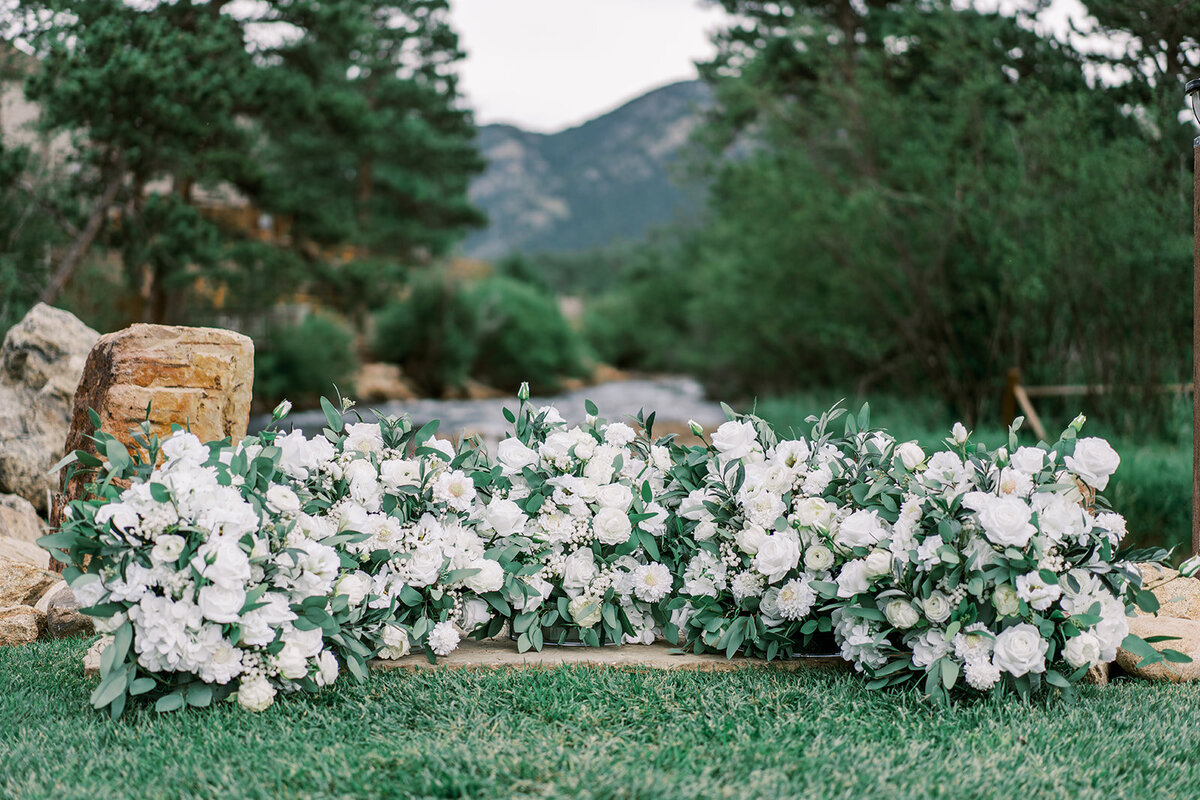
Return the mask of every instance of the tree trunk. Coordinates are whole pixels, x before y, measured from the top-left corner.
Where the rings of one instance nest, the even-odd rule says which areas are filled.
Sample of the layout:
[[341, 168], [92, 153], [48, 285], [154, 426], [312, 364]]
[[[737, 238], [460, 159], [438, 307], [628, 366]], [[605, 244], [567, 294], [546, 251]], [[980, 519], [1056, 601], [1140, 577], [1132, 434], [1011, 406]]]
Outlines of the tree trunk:
[[53, 272], [49, 281], [39, 297], [40, 302], [53, 305], [73, 275], [75, 270], [98, 234], [124, 180], [124, 168], [119, 164], [110, 169], [103, 193], [94, 206], [83, 229], [79, 231], [71, 245]]

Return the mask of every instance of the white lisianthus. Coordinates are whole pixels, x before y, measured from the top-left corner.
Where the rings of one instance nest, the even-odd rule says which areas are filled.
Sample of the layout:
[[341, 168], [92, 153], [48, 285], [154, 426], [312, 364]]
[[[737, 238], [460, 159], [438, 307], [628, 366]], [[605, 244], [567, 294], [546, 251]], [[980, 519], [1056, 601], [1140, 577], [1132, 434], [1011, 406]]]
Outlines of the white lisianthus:
[[505, 475], [510, 475], [520, 474], [524, 468], [535, 466], [539, 463], [539, 454], [525, 445], [515, 438], [507, 438], [498, 444], [497, 459], [501, 465]]
[[681, 502], [677, 512], [681, 518], [695, 521], [704, 520], [712, 516], [705, 503], [716, 503], [717, 498], [711, 489], [698, 489], [689, 493]]
[[1015, 677], [1019, 677], [1030, 672], [1040, 673], [1045, 671], [1045, 657], [1049, 643], [1042, 638], [1037, 628], [1029, 623], [1021, 623], [998, 634], [995, 641], [993, 659], [995, 666]]
[[470, 598], [463, 601], [460, 624], [463, 630], [469, 634], [490, 621], [492, 617], [487, 601], [477, 598]]
[[360, 605], [365, 599], [371, 588], [371, 576], [360, 570], [344, 575], [335, 586], [335, 595], [345, 595], [348, 599], [350, 606]]
[[407, 631], [398, 625], [388, 624], [382, 630], [382, 638], [384, 646], [380, 652], [380, 657], [385, 659], [394, 660], [402, 658], [410, 653], [411, 645]]
[[936, 629], [930, 629], [912, 639], [911, 644], [913, 653], [912, 660], [915, 667], [922, 668], [928, 667], [952, 651], [952, 644], [946, 641], [944, 631]]
[[994, 589], [993, 596], [993, 604], [1000, 617], [1013, 617], [1018, 615], [1020, 607], [1019, 604], [1020, 598], [1017, 591], [1010, 584], [1001, 584]]
[[239, 620], [241, 610], [245, 603], [246, 593], [242, 587], [228, 587], [217, 584], [210, 584], [200, 589], [197, 599], [197, 604], [202, 614], [205, 618], [218, 623], [233, 623]]
[[1035, 610], [1042, 611], [1049, 609], [1051, 605], [1062, 596], [1062, 588], [1057, 582], [1049, 584], [1042, 579], [1037, 571], [1016, 577], [1016, 587], [1017, 595]]
[[600, 603], [595, 599], [586, 595], [581, 595], [569, 601], [568, 611], [577, 625], [582, 628], [592, 628], [601, 621], [602, 611]]
[[1017, 449], [1012, 455], [1010, 462], [1011, 468], [1023, 474], [1031, 476], [1041, 471], [1045, 464], [1045, 452], [1039, 448], [1025, 446]]
[[818, 497], [808, 497], [796, 503], [792, 519], [793, 523], [801, 527], [823, 532], [827, 532], [831, 526], [837, 510], [833, 504]]
[[1110, 477], [1114, 474], [1120, 463], [1120, 457], [1107, 441], [1096, 436], [1077, 440], [1073, 455], [1065, 457], [1064, 462], [1069, 469], [1091, 487], [1103, 491], [1107, 486]]
[[706, 541], [711, 539], [717, 534], [717, 525], [712, 519], [702, 521], [696, 525], [692, 533], [693, 538], [697, 541]]
[[618, 422], [609, 424], [602, 429], [602, 431], [605, 443], [619, 447], [622, 447], [631, 443], [637, 438], [636, 432], [629, 426], [623, 423]]
[[726, 460], [735, 460], [745, 458], [759, 446], [755, 429], [752, 423], [743, 421], [730, 421], [721, 425], [712, 436], [712, 444]]
[[237, 702], [242, 708], [254, 712], [260, 712], [271, 706], [277, 691], [264, 675], [255, 675], [239, 682], [237, 694]]
[[961, 445], [965, 443], [969, 437], [969, 432], [961, 422], [956, 422], [952, 427], [951, 433], [955, 444]]
[[899, 630], [906, 630], [917, 624], [920, 619], [920, 614], [909, 602], [903, 599], [896, 599], [887, 603], [884, 608], [884, 613], [889, 623]]
[[752, 562], [755, 569], [765, 576], [768, 583], [777, 583], [783, 580], [787, 574], [796, 568], [800, 559], [800, 550], [799, 539], [795, 532], [789, 530], [765, 536], [759, 542]]
[[850, 598], [867, 591], [870, 583], [866, 573], [866, 559], [855, 559], [844, 564], [836, 579], [838, 588], [837, 595], [842, 598]]
[[628, 541], [632, 531], [632, 526], [626, 512], [615, 507], [604, 507], [598, 511], [592, 521], [593, 530], [598, 541], [608, 545], [618, 545]]
[[900, 459], [906, 470], [913, 471], [925, 461], [925, 454], [921, 447], [914, 441], [901, 444], [896, 449], [896, 454]]
[[749, 555], [753, 555], [757, 554], [763, 542], [767, 539], [768, 535], [766, 531], [763, 527], [751, 523], [747, 525], [735, 535], [735, 542], [740, 550]]
[[876, 511], [859, 510], [852, 513], [838, 525], [833, 537], [835, 543], [844, 548], [863, 547], [871, 547], [880, 541], [886, 534], [883, 525]]
[[286, 517], [293, 517], [301, 511], [301, 502], [296, 493], [286, 486], [274, 485], [267, 490], [265, 497], [267, 507], [272, 511]]
[[388, 459], [381, 463], [379, 469], [380, 480], [388, 489], [395, 490], [402, 486], [414, 486], [420, 484], [420, 462], [402, 459]]
[[354, 451], [365, 454], [372, 454], [380, 452], [383, 447], [383, 441], [379, 423], [352, 423], [345, 426], [345, 433], [346, 437], [343, 442], [343, 451]]
[[997, 545], [1024, 548], [1037, 531], [1036, 527], [1029, 522], [1033, 511], [1028, 502], [1014, 495], [990, 499], [978, 513], [979, 521], [988, 539]]
[[186, 540], [182, 536], [171, 534], [165, 534], [158, 537], [151, 552], [151, 557], [154, 562], [160, 564], [173, 564], [180, 556], [186, 547]]
[[527, 518], [524, 512], [514, 501], [497, 497], [492, 499], [483, 514], [484, 521], [500, 536], [505, 537], [517, 535], [524, 531], [527, 523]]

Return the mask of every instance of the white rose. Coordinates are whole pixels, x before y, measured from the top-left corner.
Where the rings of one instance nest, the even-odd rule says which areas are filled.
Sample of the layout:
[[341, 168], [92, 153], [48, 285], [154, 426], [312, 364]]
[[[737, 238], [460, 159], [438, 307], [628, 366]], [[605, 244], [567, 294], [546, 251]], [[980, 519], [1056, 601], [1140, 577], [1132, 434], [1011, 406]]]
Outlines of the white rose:
[[1078, 440], [1073, 455], [1067, 456], [1064, 460], [1067, 467], [1091, 487], [1103, 491], [1107, 486], [1109, 479], [1119, 466], [1120, 458], [1114, 449], [1104, 439], [1093, 437]]
[[597, 570], [591, 549], [578, 549], [564, 560], [562, 579], [564, 589], [571, 591], [580, 592], [584, 591], [596, 575]]
[[601, 621], [602, 613], [600, 603], [590, 597], [582, 595], [571, 600], [568, 606], [569, 613], [578, 626], [582, 628], [592, 628]]
[[272, 511], [287, 517], [293, 517], [301, 511], [301, 502], [298, 496], [290, 488], [280, 485], [273, 485], [267, 491], [265, 497], [267, 507]]
[[166, 534], [158, 537], [151, 552], [151, 557], [154, 562], [160, 564], [170, 564], [175, 562], [183, 552], [187, 541], [181, 536], [170, 534]]
[[802, 527], [820, 531], [828, 531], [836, 513], [836, 507], [823, 499], [814, 497], [805, 499], [796, 505], [792, 520], [796, 524]]
[[491, 618], [488, 604], [483, 600], [476, 598], [464, 600], [460, 625], [466, 633], [470, 633], [489, 622]]
[[464, 585], [473, 592], [480, 594], [497, 591], [502, 588], [504, 581], [504, 572], [499, 562], [486, 558], [482, 558], [472, 562], [469, 568], [480, 571], [464, 579]]
[[356, 606], [362, 603], [371, 588], [371, 577], [363, 571], [357, 571], [345, 575], [338, 581], [335, 587], [335, 594], [347, 596], [350, 606]]
[[747, 422], [730, 421], [721, 425], [712, 437], [712, 445], [728, 460], [732, 460], [745, 458], [758, 446], [757, 437], [753, 424]]
[[994, 589], [993, 598], [993, 604], [998, 614], [1002, 617], [1015, 617], [1019, 612], [1019, 596], [1016, 590], [1010, 584], [1001, 584]]
[[1021, 623], [1000, 633], [995, 639], [993, 662], [998, 668], [1016, 677], [1032, 672], [1040, 673], [1045, 671], [1045, 655], [1048, 649], [1048, 644], [1041, 636], [1037, 628], [1029, 623]]
[[747, 524], [747, 526], [735, 534], [735, 541], [738, 547], [745, 553], [749, 555], [755, 555], [759, 550], [763, 542], [768, 535], [763, 527], [752, 524]]
[[881, 577], [890, 573], [892, 564], [892, 555], [886, 550], [876, 549], [867, 554], [865, 561], [865, 573], [867, 578], [871, 580]]
[[388, 624], [382, 629], [382, 638], [384, 646], [380, 652], [380, 657], [386, 659], [393, 660], [402, 658], [410, 653], [411, 645], [407, 630], [397, 625]]
[[978, 512], [979, 521], [988, 539], [997, 545], [1024, 548], [1037, 530], [1030, 522], [1032, 510], [1026, 500], [1012, 496], [1006, 496], [989, 500], [982, 510]]
[[782, 581], [798, 564], [800, 557], [800, 549], [798, 537], [794, 531], [786, 531], [766, 536], [760, 542], [753, 560], [753, 567], [767, 578], [768, 583], [776, 583]]
[[717, 526], [714, 520], [709, 519], [699, 522], [691, 534], [696, 541], [706, 541], [714, 537], [717, 532]]
[[869, 586], [869, 581], [866, 574], [866, 563], [864, 559], [855, 559], [844, 564], [836, 580], [838, 588], [837, 595], [842, 598], [849, 598], [868, 590]]
[[596, 537], [601, 543], [609, 545], [618, 545], [628, 541], [632, 531], [632, 526], [626, 512], [612, 507], [599, 509], [592, 521], [593, 530]]
[[925, 458], [925, 454], [921, 447], [915, 441], [901, 444], [896, 449], [896, 455], [900, 458], [905, 469], [911, 472], [924, 462]]
[[834, 541], [839, 545], [847, 549], [855, 547], [870, 547], [880, 541], [886, 533], [876, 511], [860, 510], [853, 513], [840, 523], [834, 535]]
[[498, 444], [497, 459], [502, 466], [505, 475], [520, 474], [525, 467], [537, 465], [539, 458], [538, 453], [525, 445], [515, 438], [508, 438]]
[[406, 485], [417, 485], [420, 481], [420, 467], [418, 462], [401, 459], [390, 459], [380, 463], [380, 480], [388, 488], [393, 490]]
[[920, 618], [918, 611], [908, 602], [902, 599], [895, 599], [886, 604], [883, 612], [889, 623], [899, 630], [905, 630], [916, 625]]
[[232, 623], [238, 621], [241, 610], [245, 603], [246, 593], [242, 587], [226, 587], [216, 584], [209, 584], [200, 589], [197, 600], [197, 604], [203, 616], [211, 621], [219, 623]]
[[255, 712], [260, 712], [272, 705], [276, 691], [265, 676], [257, 675], [250, 678], [241, 680], [238, 687], [237, 696], [237, 702], [244, 709]]
[[961, 445], [965, 443], [969, 436], [969, 433], [965, 427], [961, 422], [956, 422], [953, 426], [951, 431], [953, 439], [955, 443]]
[[1082, 632], [1066, 641], [1063, 651], [1063, 656], [1070, 666], [1077, 669], [1085, 666], [1089, 667], [1094, 666], [1102, 662], [1102, 647], [1099, 638], [1091, 632]]
[[508, 499], [494, 498], [487, 506], [483, 516], [485, 521], [498, 535], [506, 537], [519, 534], [524, 531], [527, 521], [526, 515], [514, 501]]
[[632, 489], [624, 484], [610, 484], [599, 488], [596, 492], [596, 501], [602, 508], [614, 508], [626, 513], [633, 501]]
[[422, 587], [431, 585], [437, 582], [444, 563], [444, 555], [440, 547], [433, 545], [420, 545], [413, 550], [409, 558], [404, 564], [407, 578], [406, 582], [415, 587]]
[[923, 600], [921, 604], [923, 613], [930, 622], [937, 624], [946, 620], [949, 616], [952, 610], [948, 599], [942, 592], [934, 591], [929, 597]]
[[823, 545], [815, 545], [806, 549], [805, 556], [805, 567], [809, 570], [815, 572], [822, 572], [831, 568], [834, 563], [834, 554], [831, 549]]
[[1026, 475], [1032, 475], [1041, 471], [1045, 462], [1044, 451], [1038, 447], [1019, 447], [1013, 454], [1010, 460], [1010, 466], [1015, 470]]

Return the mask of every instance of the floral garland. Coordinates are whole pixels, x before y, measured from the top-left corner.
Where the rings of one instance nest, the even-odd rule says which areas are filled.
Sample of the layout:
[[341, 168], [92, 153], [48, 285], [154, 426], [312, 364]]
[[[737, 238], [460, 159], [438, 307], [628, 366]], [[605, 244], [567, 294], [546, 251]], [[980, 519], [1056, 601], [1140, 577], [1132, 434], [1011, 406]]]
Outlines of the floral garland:
[[700, 446], [652, 438], [653, 413], [626, 423], [605, 421], [589, 401], [585, 425], [569, 427], [554, 407], [532, 409], [525, 389], [494, 461], [473, 441], [458, 447], [436, 436], [436, 422], [416, 430], [406, 417], [345, 423], [344, 410], [323, 399], [328, 426], [318, 437], [267, 430], [234, 446], [225, 441], [205, 444], [179, 428], [161, 442], [142, 425], [133, 454], [108, 433], [95, 433], [96, 455], [79, 450], [60, 465], [92, 474], [85, 499], [70, 502], [60, 531], [40, 541], [68, 566], [63, 574], [107, 641], [93, 704], [119, 717], [130, 697], [151, 697], [162, 712], [230, 698], [251, 711], [267, 708], [279, 692], [312, 691], [333, 682], [344, 668], [362, 680], [370, 658], [400, 659], [416, 648], [432, 661], [455, 650], [463, 636], [512, 635], [520, 652], [553, 644], [650, 644], [660, 637], [694, 651], [782, 659], [835, 647], [874, 688], [914, 683], [939, 700], [953, 691], [1013, 690], [1026, 697], [1046, 684], [1065, 691], [1123, 646], [1150, 662], [1188, 658], [1129, 635], [1125, 614], [1158, 607], [1133, 563], [1166, 559], [1164, 550], [1117, 553], [1126, 525], [1100, 495], [1120, 460], [1101, 438], [1079, 438], [1080, 417], [1055, 444], [1019, 447], [1014, 427], [1007, 448], [972, 446], [961, 424], [934, 455], [869, 427], [868, 408], [853, 416], [838, 408], [810, 420], [810, 435], [780, 439], [762, 419], [735, 414]]

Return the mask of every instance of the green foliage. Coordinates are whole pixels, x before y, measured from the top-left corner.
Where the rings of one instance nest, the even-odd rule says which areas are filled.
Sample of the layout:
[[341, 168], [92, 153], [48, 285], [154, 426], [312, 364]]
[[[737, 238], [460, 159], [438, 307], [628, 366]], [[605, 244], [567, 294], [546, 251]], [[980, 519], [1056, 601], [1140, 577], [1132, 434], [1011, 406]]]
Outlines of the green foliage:
[[372, 349], [377, 358], [400, 365], [408, 376], [419, 383], [426, 392], [436, 395], [461, 387], [469, 375], [476, 353], [475, 314], [459, 284], [437, 269], [414, 273], [404, 299], [383, 308], [375, 317], [375, 335]]
[[[33, 181], [32, 176], [42, 172], [27, 147], [7, 147], [0, 140], [0, 340], [8, 328], [20, 320], [37, 299], [38, 293], [48, 274], [48, 248], [64, 239], [64, 233], [54, 219], [59, 199], [51, 193], [53, 186], [47, 187], [44, 181]], [[55, 210], [47, 214], [47, 207]]]
[[1118, 681], [1106, 688], [1082, 687], [1078, 703], [978, 700], [935, 709], [914, 693], [870, 692], [858, 679], [829, 670], [746, 669], [726, 672], [608, 669], [378, 671], [362, 684], [342, 678], [318, 695], [302, 694], [252, 715], [227, 702], [162, 716], [136, 703], [117, 724], [94, 712], [85, 702], [96, 683], [78, 668], [89, 640], [64, 639], [0, 649], [0, 733], [10, 759], [0, 778], [0, 795], [15, 800], [97, 797], [193, 798], [202, 786], [206, 796], [239, 797], [566, 797], [762, 798], [887, 796], [891, 798], [1061, 796], [1091, 798], [1169, 796], [1200, 780], [1200, 768], [1188, 745], [1197, 732], [1198, 685]]
[[300, 324], [272, 328], [269, 334], [256, 342], [255, 363], [255, 393], [270, 404], [286, 398], [297, 404], [314, 404], [321, 395], [329, 393], [335, 384], [343, 394], [352, 395], [351, 381], [357, 368], [353, 334], [344, 326], [327, 315], [316, 313], [306, 316]]
[[477, 340], [474, 373], [487, 384], [512, 391], [526, 380], [535, 391], [555, 390], [561, 377], [583, 375], [582, 340], [562, 316], [554, 297], [537, 287], [506, 277], [494, 277], [483, 281], [471, 289], [470, 302], [476, 313], [475, 335]]

